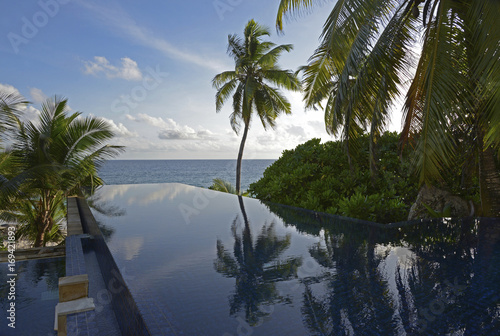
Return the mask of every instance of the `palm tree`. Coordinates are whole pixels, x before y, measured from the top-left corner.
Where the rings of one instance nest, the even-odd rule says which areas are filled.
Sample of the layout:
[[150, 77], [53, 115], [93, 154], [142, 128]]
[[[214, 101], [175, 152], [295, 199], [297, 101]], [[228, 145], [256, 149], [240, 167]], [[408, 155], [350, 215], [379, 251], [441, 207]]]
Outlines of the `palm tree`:
[[235, 60], [235, 69], [231, 71], [225, 71], [215, 76], [212, 81], [213, 87], [217, 89], [216, 98], [216, 111], [219, 112], [226, 101], [232, 94], [233, 102], [233, 111], [230, 117], [231, 126], [238, 135], [241, 121], [243, 123], [244, 129], [238, 155], [236, 173], [236, 192], [240, 194], [241, 184], [241, 164], [244, 147], [253, 112], [257, 114], [265, 129], [269, 126], [274, 129], [276, 118], [282, 113], [291, 114], [291, 106], [287, 99], [281, 94], [279, 88], [297, 91], [301, 88], [297, 77], [291, 70], [283, 70], [276, 64], [283, 51], [290, 52], [294, 46], [288, 44], [276, 46], [273, 42], [261, 41], [262, 36], [270, 36], [269, 29], [258, 24], [254, 20], [250, 20], [245, 27], [243, 40], [236, 35], [228, 35], [228, 54]]
[[[500, 154], [500, 75], [499, 56], [500, 24], [496, 18], [500, 12], [500, 2], [492, 0], [477, 1], [430, 0], [343, 0], [336, 3], [325, 24], [320, 45], [304, 68], [305, 100], [307, 107], [321, 106], [324, 101], [326, 129], [333, 134], [342, 133], [348, 156], [358, 149], [357, 138], [367, 130], [373, 140], [370, 149], [372, 170], [376, 170], [375, 144], [377, 136], [389, 119], [389, 112], [397, 98], [406, 91], [405, 114], [402, 143], [410, 143], [416, 147], [415, 167], [421, 183], [429, 184], [441, 179], [446, 171], [466, 161], [475, 162], [475, 172], [481, 178], [483, 209], [485, 215], [498, 215], [500, 211], [500, 181], [498, 170], [492, 162], [495, 151]], [[280, 0], [276, 28], [283, 30], [283, 16], [301, 12], [319, 3], [311, 0]], [[464, 139], [469, 142], [467, 156], [460, 149]]]
[[9, 168], [0, 172], [0, 201], [1, 217], [10, 219], [17, 218], [21, 225], [19, 232], [33, 238], [35, 247], [43, 246], [50, 237], [58, 221], [66, 197], [77, 193], [82, 186], [95, 187], [103, 183], [96, 171], [106, 158], [114, 157], [121, 152], [122, 147], [105, 144], [114, 135], [106, 121], [95, 117], [81, 117], [81, 113], [76, 112], [68, 115], [67, 100], [55, 97], [43, 103], [38, 122], [23, 122], [16, 118], [17, 127], [11, 131], [12, 148], [9, 152], [10, 159]]

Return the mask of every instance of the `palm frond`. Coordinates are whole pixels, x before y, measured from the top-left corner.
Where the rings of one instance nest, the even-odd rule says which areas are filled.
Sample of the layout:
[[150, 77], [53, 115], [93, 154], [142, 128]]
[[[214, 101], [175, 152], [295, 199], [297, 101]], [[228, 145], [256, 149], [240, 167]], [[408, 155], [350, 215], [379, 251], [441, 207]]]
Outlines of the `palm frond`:
[[228, 44], [227, 53], [236, 60], [244, 56], [245, 55], [245, 51], [244, 44], [243, 40], [236, 35], [235, 34], [233, 35], [228, 35]]
[[236, 88], [238, 84], [238, 80], [234, 79], [227, 82], [217, 91], [216, 96], [216, 112], [220, 112], [220, 109], [221, 111], [223, 105]]
[[264, 54], [257, 60], [257, 64], [258, 64], [264, 68], [273, 68], [276, 64], [279, 58], [284, 51], [289, 52], [293, 49], [293, 45], [289, 44], [285, 44], [287, 45], [280, 45], [275, 47], [271, 50]]
[[213, 88], [217, 89], [218, 90], [225, 84], [229, 81], [236, 79], [238, 79], [237, 73], [234, 71], [225, 71], [213, 77], [212, 84]]
[[302, 12], [310, 10], [314, 6], [325, 1], [313, 0], [281, 0], [278, 9], [277, 17], [276, 22], [276, 29], [279, 31], [283, 31], [283, 19], [296, 15], [301, 14]]
[[87, 118], [74, 119], [66, 128], [62, 141], [60, 143], [62, 148], [53, 148], [56, 152], [54, 155], [61, 164], [65, 165], [72, 161], [77, 161], [100, 146], [114, 137], [114, 134], [108, 122], [103, 119], [92, 117], [85, 117]]
[[23, 97], [15, 92], [9, 92], [1, 90], [0, 93], [0, 140], [6, 140], [12, 137], [13, 130], [14, 130], [19, 126], [20, 122], [20, 117], [22, 114], [22, 109], [29, 103]]
[[[463, 83], [467, 83], [465, 64], [462, 60], [463, 47], [455, 40], [457, 32], [453, 28], [457, 26], [463, 29], [461, 20], [454, 15], [453, 10], [446, 2], [441, 2], [438, 6], [436, 15], [429, 23], [422, 54], [406, 105], [406, 121], [412, 126], [406, 125], [406, 129], [414, 128], [420, 138], [416, 151], [416, 166], [420, 181], [428, 183], [433, 179], [439, 179], [444, 169], [450, 165], [455, 154], [456, 143], [450, 131], [450, 125], [460, 117], [463, 111], [471, 110], [467, 102], [457, 100], [457, 93], [464, 90]], [[411, 101], [417, 97], [422, 97], [422, 106]], [[422, 110], [410, 110], [418, 107]]]
[[231, 183], [220, 178], [214, 178], [212, 184], [209, 188], [209, 189], [232, 194], [237, 194], [235, 188]]

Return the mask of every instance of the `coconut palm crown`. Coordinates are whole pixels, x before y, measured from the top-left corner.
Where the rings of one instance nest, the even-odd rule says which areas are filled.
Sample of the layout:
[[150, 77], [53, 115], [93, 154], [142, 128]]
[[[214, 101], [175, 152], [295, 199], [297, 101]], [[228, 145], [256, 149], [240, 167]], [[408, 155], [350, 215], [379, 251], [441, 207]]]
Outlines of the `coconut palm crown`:
[[235, 69], [231, 71], [225, 71], [215, 76], [212, 81], [213, 87], [217, 89], [216, 98], [216, 111], [218, 112], [232, 95], [233, 111], [230, 116], [231, 127], [238, 134], [242, 123], [244, 129], [237, 160], [236, 185], [236, 191], [239, 195], [241, 188], [241, 162], [245, 143], [253, 114], [257, 115], [265, 129], [269, 127], [274, 128], [276, 118], [282, 113], [291, 114], [291, 106], [289, 102], [282, 94], [279, 89], [284, 89], [296, 91], [300, 90], [300, 84], [294, 72], [290, 70], [284, 70], [279, 67], [277, 62], [282, 52], [289, 52], [294, 47], [290, 44], [278, 45], [268, 41], [262, 41], [262, 36], [270, 36], [269, 29], [258, 24], [254, 20], [250, 20], [245, 27], [243, 39], [235, 35], [228, 35], [228, 54], [234, 59]]

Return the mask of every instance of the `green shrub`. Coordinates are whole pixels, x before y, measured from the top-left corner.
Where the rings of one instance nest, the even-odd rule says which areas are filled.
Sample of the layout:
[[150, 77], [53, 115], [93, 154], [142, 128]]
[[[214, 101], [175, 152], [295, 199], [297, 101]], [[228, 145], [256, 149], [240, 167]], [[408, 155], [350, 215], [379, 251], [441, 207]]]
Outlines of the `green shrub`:
[[[418, 192], [416, 181], [410, 175], [409, 160], [404, 153], [402, 162], [398, 154], [398, 133], [385, 132], [377, 141], [378, 171], [372, 178], [369, 168], [368, 150], [360, 150], [353, 158], [354, 172], [350, 171], [342, 142], [334, 141], [321, 144], [319, 139], [313, 139], [290, 150], [284, 151], [281, 157], [267, 168], [262, 179], [250, 185], [249, 192], [258, 199], [340, 215], [381, 222], [405, 221], [410, 207]], [[368, 137], [364, 136], [360, 143], [360, 148], [368, 148]]]

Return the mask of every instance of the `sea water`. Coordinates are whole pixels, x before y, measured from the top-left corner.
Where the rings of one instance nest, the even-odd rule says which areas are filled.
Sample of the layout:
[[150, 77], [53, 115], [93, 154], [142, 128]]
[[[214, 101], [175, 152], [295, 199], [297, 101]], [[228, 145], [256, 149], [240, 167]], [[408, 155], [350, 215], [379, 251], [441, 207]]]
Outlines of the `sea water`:
[[[212, 183], [214, 178], [221, 178], [235, 185], [236, 167], [236, 160], [109, 160], [103, 165], [99, 171], [99, 175], [107, 185], [129, 184], [170, 183], [181, 183], [199, 187], [208, 188]], [[261, 178], [264, 170], [276, 160], [242, 160], [241, 185], [243, 190], [247, 189], [251, 183], [255, 182]]]

